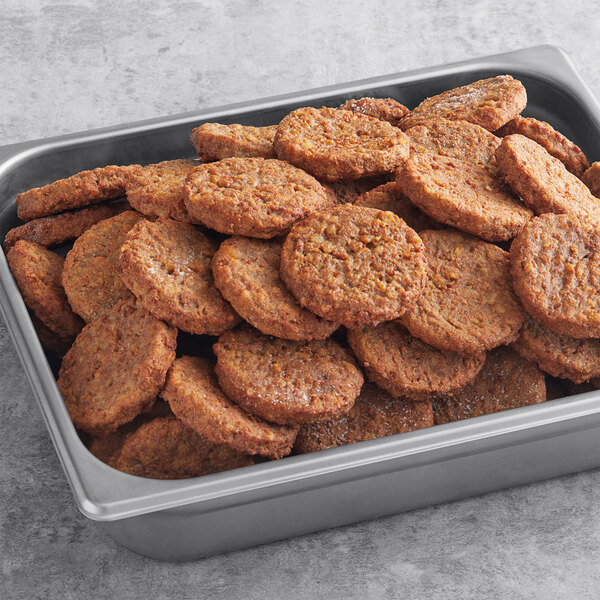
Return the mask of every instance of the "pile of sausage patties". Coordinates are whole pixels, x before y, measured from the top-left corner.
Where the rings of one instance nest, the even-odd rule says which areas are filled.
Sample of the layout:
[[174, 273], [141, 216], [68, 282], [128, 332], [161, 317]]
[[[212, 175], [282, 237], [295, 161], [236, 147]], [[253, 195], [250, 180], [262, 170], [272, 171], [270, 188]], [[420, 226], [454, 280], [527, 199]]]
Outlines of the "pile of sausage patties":
[[[18, 195], [18, 215], [25, 223], [6, 235], [7, 260], [43, 346], [62, 359], [57, 383], [72, 420], [92, 454], [112, 467], [137, 476], [168, 479], [192, 477], [395, 434], [538, 403], [594, 387], [600, 367], [600, 163], [589, 164], [582, 150], [548, 123], [520, 116], [527, 102], [525, 86], [508, 74], [475, 82], [428, 98], [411, 111], [391, 98], [358, 98], [335, 108], [299, 108], [268, 128], [206, 122], [192, 131], [190, 139], [200, 159], [176, 159], [155, 164], [99, 167]], [[48, 247], [61, 247], [74, 241], [65, 258]]]

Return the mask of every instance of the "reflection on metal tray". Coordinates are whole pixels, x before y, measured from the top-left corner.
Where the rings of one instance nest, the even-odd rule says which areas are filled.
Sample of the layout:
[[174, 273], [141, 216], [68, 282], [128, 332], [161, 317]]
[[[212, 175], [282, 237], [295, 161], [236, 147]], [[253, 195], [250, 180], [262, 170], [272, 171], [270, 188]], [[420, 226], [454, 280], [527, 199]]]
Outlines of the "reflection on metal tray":
[[[600, 466], [600, 392], [592, 392], [505, 412], [306, 455], [290, 457], [232, 471], [189, 480], [167, 481], [141, 479], [114, 470], [94, 458], [83, 446], [71, 422], [20, 295], [2, 257], [0, 261], [0, 305], [77, 502], [84, 515], [101, 523], [115, 540], [138, 553], [165, 560], [185, 560], [306, 533]], [[17, 223], [14, 199], [17, 193], [88, 168], [111, 163], [152, 162], [193, 155], [188, 136], [193, 126], [205, 121], [260, 125], [275, 124], [290, 110], [303, 105], [340, 105], [345, 99], [367, 95], [393, 97], [412, 108], [425, 97], [480, 78], [509, 73], [525, 83], [529, 100], [525, 114], [544, 119], [578, 143], [590, 158], [600, 158], [600, 107], [563, 52], [549, 45], [449, 65], [402, 73], [118, 127], [0, 147], [0, 230], [2, 234]]]

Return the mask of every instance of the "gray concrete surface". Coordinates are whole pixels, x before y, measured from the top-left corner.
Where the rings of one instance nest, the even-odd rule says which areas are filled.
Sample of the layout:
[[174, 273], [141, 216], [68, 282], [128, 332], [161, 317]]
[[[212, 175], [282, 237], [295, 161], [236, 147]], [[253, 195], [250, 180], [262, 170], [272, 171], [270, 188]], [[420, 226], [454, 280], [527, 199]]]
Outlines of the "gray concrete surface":
[[[589, 2], [485, 1], [481, 2], [317, 0], [163, 2], [122, 0], [54, 2], [47, 0], [0, 0], [0, 144], [71, 132], [504, 51], [546, 42], [565, 48], [596, 95], [600, 95], [600, 9]], [[116, 546], [96, 525], [79, 515], [6, 328], [0, 323], [0, 599], [203, 598], [324, 598], [596, 598], [600, 596], [600, 471], [586, 473], [186, 564], [164, 564], [145, 559]]]

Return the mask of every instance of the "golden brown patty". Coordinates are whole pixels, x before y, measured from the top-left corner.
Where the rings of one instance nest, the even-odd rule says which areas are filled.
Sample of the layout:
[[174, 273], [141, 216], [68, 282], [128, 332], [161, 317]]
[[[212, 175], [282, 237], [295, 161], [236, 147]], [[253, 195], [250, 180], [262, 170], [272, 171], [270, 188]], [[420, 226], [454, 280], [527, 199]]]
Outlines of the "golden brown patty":
[[290, 452], [296, 436], [298, 428], [269, 423], [244, 411], [236, 404], [227, 398], [220, 389], [211, 364], [205, 359], [185, 356], [176, 360], [169, 372], [166, 385], [161, 394], [169, 403], [176, 416], [207, 440], [219, 444], [226, 444], [239, 451], [249, 454], [259, 454], [273, 458], [281, 458]]
[[534, 365], [509, 348], [498, 348], [488, 354], [485, 365], [473, 382], [454, 395], [441, 396], [433, 400], [434, 418], [436, 425], [497, 412], [513, 408], [544, 402], [546, 398], [544, 374]]
[[585, 172], [581, 177], [581, 179], [584, 183], [590, 190], [595, 197], [600, 197], [600, 162], [594, 162]]
[[35, 219], [12, 229], [8, 232], [5, 239], [4, 248], [7, 252], [19, 239], [37, 243], [45, 247], [53, 247], [77, 238], [93, 225], [104, 219], [109, 218], [129, 209], [128, 203], [124, 201], [118, 201], [107, 204], [97, 205], [82, 209], [63, 213], [58, 215]]
[[448, 392], [462, 387], [471, 381], [481, 369], [485, 360], [485, 353], [481, 352], [471, 356], [466, 356], [453, 352], [440, 350], [412, 336], [402, 325], [395, 321], [389, 321], [373, 327], [349, 330], [347, 341], [366, 371], [368, 378], [393, 396], [421, 397], [428, 394]]
[[438, 95], [428, 98], [401, 120], [400, 127], [405, 130], [415, 126], [427, 124], [431, 120], [443, 118], [454, 120], [464, 120], [481, 126], [489, 131], [494, 131], [518, 115], [526, 105], [527, 99], [526, 91], [522, 83], [508, 75], [504, 75], [496, 77], [480, 80], [470, 84], [446, 91]]
[[173, 416], [154, 419], [142, 425], [133, 432], [127, 434], [114, 462], [115, 468], [136, 476], [159, 479], [181, 479], [211, 474], [254, 464], [252, 458], [225, 445], [216, 445], [204, 439], [192, 429]]
[[223, 334], [213, 348], [217, 358], [216, 373], [223, 392], [246, 411], [276, 423], [293, 425], [311, 421], [336, 418], [350, 409], [361, 389], [363, 377], [349, 352], [331, 340], [317, 341], [290, 341], [264, 335], [254, 329], [245, 327]]
[[175, 357], [177, 331], [154, 317], [145, 309], [136, 305], [135, 300], [126, 300], [117, 304], [83, 329], [63, 359], [59, 374], [58, 385], [72, 420], [76, 427], [91, 433], [115, 430], [121, 425], [130, 421], [152, 403], [164, 385], [166, 374]]
[[425, 269], [424, 248], [419, 236], [393, 213], [347, 204], [312, 215], [294, 226], [284, 243], [281, 258], [281, 273], [283, 280], [302, 306], [324, 318], [351, 327], [373, 326], [382, 321], [399, 317], [413, 304], [425, 284]]
[[331, 205], [331, 199], [318, 181], [300, 169], [280, 160], [256, 158], [232, 158], [200, 166], [189, 175], [185, 188], [186, 196], [185, 202], [190, 215], [207, 226], [222, 233], [262, 238], [269, 238], [287, 233], [292, 224], [310, 213]]
[[516, 134], [522, 135], [534, 141], [544, 147], [550, 155], [560, 160], [570, 172], [579, 177], [589, 166], [589, 162], [581, 149], [562, 134], [554, 129], [549, 123], [531, 118], [517, 116], [494, 133], [501, 137]]
[[600, 228], [598, 223], [567, 215], [546, 214], [531, 220], [511, 245], [510, 256], [514, 288], [525, 308], [532, 316], [556, 333], [579, 338], [600, 338]]
[[354, 202], [355, 205], [370, 208], [392, 212], [404, 220], [408, 226], [418, 232], [427, 229], [438, 229], [444, 227], [414, 206], [405, 195], [401, 193], [396, 182], [394, 181], [379, 186], [358, 196]]
[[206, 123], [192, 130], [191, 139], [192, 143], [200, 158], [206, 162], [210, 162], [232, 157], [249, 158], [255, 157], [268, 158], [276, 158], [273, 143], [277, 126], [260, 127], [246, 126], [237, 124], [225, 125], [218, 123]]
[[69, 304], [61, 283], [64, 261], [62, 257], [36, 243], [19, 239], [9, 251], [7, 255], [8, 264], [26, 305], [46, 328], [53, 332], [64, 342], [70, 342], [81, 330], [83, 323], [79, 317], [73, 313]]
[[323, 339], [328, 337], [338, 328], [337, 324], [322, 319], [308, 310], [302, 308], [283, 282], [279, 273], [282, 242], [273, 240], [260, 240], [249, 238], [235, 237], [224, 241], [213, 258], [212, 267], [215, 285], [238, 313], [247, 321], [263, 333], [286, 339], [298, 340]]
[[364, 97], [362, 98], [349, 100], [339, 107], [340, 109], [362, 114], [386, 121], [390, 122], [393, 126], [398, 126], [402, 118], [409, 112], [408, 108], [395, 100], [390, 98], [378, 98]]
[[373, 384], [366, 383], [349, 413], [334, 420], [306, 424], [301, 426], [294, 447], [296, 453], [306, 453], [387, 436], [428, 427], [433, 425], [433, 414], [431, 400], [412, 401], [402, 398], [393, 398]]
[[473, 354], [512, 342], [517, 337], [524, 318], [524, 313], [519, 301], [512, 289], [509, 254], [498, 247], [453, 230], [423, 231], [421, 235], [426, 248], [427, 272], [427, 282], [422, 294], [418, 297], [413, 307], [401, 318], [412, 335], [440, 349], [468, 354]]
[[82, 172], [65, 179], [60, 180], [40, 188], [35, 188], [18, 195], [16, 201], [19, 218], [26, 221], [97, 203], [107, 199], [118, 197], [124, 195], [127, 182], [129, 177], [136, 174], [141, 169], [141, 165], [118, 166], [111, 165], [104, 167]]
[[326, 181], [335, 181], [341, 179], [354, 179], [391, 172], [409, 156], [409, 139], [403, 132], [389, 123], [375, 118], [345, 110], [326, 108], [319, 109], [308, 107], [293, 111], [282, 120], [276, 133], [274, 145], [278, 157], [287, 161]]
[[555, 333], [528, 315], [518, 339], [511, 345], [520, 355], [535, 363], [544, 371], [556, 377], [566, 378], [576, 383], [581, 383], [595, 377], [600, 377], [600, 339], [576, 339], [568, 336]]
[[190, 223], [198, 222], [191, 218], [186, 209], [184, 199], [184, 186], [187, 176], [193, 169], [201, 164], [198, 160], [182, 160], [163, 161], [162, 162], [146, 166], [127, 183], [126, 191], [128, 200], [132, 207], [148, 217], [168, 217], [181, 222]]
[[493, 177], [486, 169], [470, 162], [429, 153], [415, 153], [407, 160], [403, 169], [398, 172], [398, 184], [403, 193], [420, 209], [438, 222], [447, 224], [492, 242], [512, 239], [532, 216], [532, 212], [528, 209]]
[[503, 178], [531, 209], [537, 214], [551, 213], [568, 214], [590, 218], [600, 219], [600, 200], [593, 195], [583, 182], [567, 170], [561, 161], [553, 157], [539, 144], [519, 134], [514, 134], [504, 138], [496, 153], [497, 162]]
[[156, 222], [142, 220], [129, 230], [122, 244], [117, 266], [118, 273], [124, 283], [138, 299], [139, 303], [155, 316], [180, 329], [191, 333], [217, 335], [239, 323], [239, 317], [214, 286], [211, 270], [211, 262], [217, 246], [192, 225], [161, 217]]

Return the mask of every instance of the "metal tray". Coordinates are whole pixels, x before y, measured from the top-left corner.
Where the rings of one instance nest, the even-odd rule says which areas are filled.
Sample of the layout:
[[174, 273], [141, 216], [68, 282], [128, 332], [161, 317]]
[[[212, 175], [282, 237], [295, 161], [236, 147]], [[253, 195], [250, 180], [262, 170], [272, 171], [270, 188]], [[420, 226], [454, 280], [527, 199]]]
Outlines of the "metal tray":
[[[100, 522], [117, 542], [143, 555], [165, 560], [187, 560], [465, 497], [600, 466], [600, 392], [592, 392], [483, 417], [262, 464], [190, 480], [170, 481], [148, 480], [121, 473], [101, 463], [86, 450], [72, 424], [25, 307], [2, 254], [0, 261], [0, 306], [79, 507], [85, 516]], [[16, 193], [84, 169], [111, 163], [151, 162], [193, 155], [188, 137], [193, 126], [206, 120], [261, 125], [273, 124], [291, 110], [302, 105], [338, 105], [346, 99], [365, 95], [390, 96], [412, 107], [426, 96], [481, 78], [509, 72], [525, 84], [530, 99], [525, 113], [548, 121], [578, 143], [591, 159], [600, 157], [600, 106], [562, 51], [548, 45], [437, 67], [429, 68], [117, 127], [0, 147], [0, 234], [17, 224], [14, 200]]]

